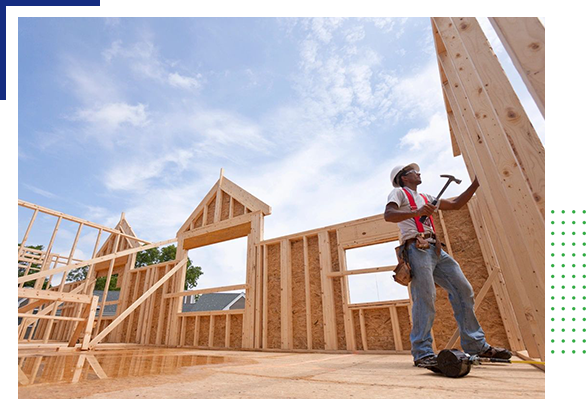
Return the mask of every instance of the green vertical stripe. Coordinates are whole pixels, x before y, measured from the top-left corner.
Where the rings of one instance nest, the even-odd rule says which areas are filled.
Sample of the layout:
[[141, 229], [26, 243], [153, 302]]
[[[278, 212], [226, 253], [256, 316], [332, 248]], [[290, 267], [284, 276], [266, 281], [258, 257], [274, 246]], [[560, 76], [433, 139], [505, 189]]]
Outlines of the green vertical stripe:
[[[549, 212], [549, 360], [551, 363], [555, 362], [555, 209]], [[555, 373], [549, 373], [549, 394], [550, 398], [555, 398]]]

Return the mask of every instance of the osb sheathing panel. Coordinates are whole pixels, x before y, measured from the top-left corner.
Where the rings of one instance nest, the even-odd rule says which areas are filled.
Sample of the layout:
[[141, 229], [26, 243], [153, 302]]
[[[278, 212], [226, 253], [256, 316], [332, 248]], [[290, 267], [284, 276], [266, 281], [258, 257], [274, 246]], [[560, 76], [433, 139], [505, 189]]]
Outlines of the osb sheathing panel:
[[[53, 324], [50, 336], [50, 339], [57, 340], [62, 340], [69, 339], [69, 337], [63, 338], [68, 331], [68, 329], [72, 322], [64, 321], [54, 321]], [[64, 303], [61, 308], [61, 317], [70, 317], [75, 316], [73, 306], [75, 305], [71, 303]]]
[[[62, 339], [60, 337], [60, 336], [59, 332], [61, 328], [61, 324], [65, 322], [61, 321], [55, 321], [53, 324], [49, 339], [58, 340]], [[67, 315], [62, 315], [65, 316]]]
[[214, 221], [214, 217], [216, 200], [216, 196], [214, 196], [211, 201], [207, 206], [207, 217], [204, 225], [208, 225], [213, 223]]
[[240, 349], [242, 346], [242, 331], [243, 315], [231, 315], [230, 341], [230, 348]]
[[226, 319], [226, 315], [219, 315], [214, 317], [214, 325], [215, 323], [214, 332], [214, 336], [213, 347], [221, 347], [221, 348], [225, 347]]
[[[171, 307], [171, 299], [162, 299], [161, 303], [164, 308], [163, 311], [161, 327], [161, 333], [160, 343], [165, 344], [170, 321], [170, 316], [169, 312]], [[167, 282], [167, 288], [163, 283], [163, 293], [166, 294], [171, 293], [175, 276], [172, 276]], [[157, 324], [158, 327], [158, 321]]]
[[33, 338], [38, 339], [40, 338], [38, 337], [43, 337], [43, 334], [45, 330], [47, 323], [50, 320], [43, 319], [41, 319], [37, 321], [37, 325], [36, 329], [33, 330]]
[[[141, 305], [134, 310], [134, 317], [132, 323], [130, 327], [130, 336], [131, 342], [137, 342], [136, 336], [140, 314], [142, 308], [144, 305], [144, 301]], [[136, 299], [140, 297], [144, 291], [144, 282], [146, 278], [146, 273], [142, 270], [136, 274], [139, 282], [138, 285]]]
[[196, 220], [194, 226], [194, 228], [202, 227], [203, 225], [203, 214], [200, 214], [198, 218]]
[[167, 339], [167, 333], [169, 329], [170, 318], [171, 300], [172, 299], [166, 299], [162, 302], [164, 302], [163, 320], [161, 330], [161, 343], [165, 343]]
[[368, 350], [383, 350], [394, 349], [395, 347], [392, 331], [390, 313], [388, 308], [375, 308], [371, 309], [364, 309], [364, 315], [366, 330]]
[[[160, 307], [162, 306], [163, 298], [163, 287], [159, 287], [154, 294], [154, 302], [152, 319], [151, 326], [148, 336], [148, 344], [156, 344], [156, 334], [159, 320], [160, 312]], [[158, 267], [156, 281], [163, 277], [165, 273], [165, 267]]]
[[200, 324], [199, 335], [197, 340], [198, 344], [197, 346], [200, 346], [205, 347], [209, 346], [209, 338], [210, 320], [210, 316], [201, 316], [200, 319]]
[[267, 342], [268, 348], [281, 348], [281, 281], [280, 244], [276, 244], [267, 246], [267, 269], [268, 281], [267, 322]]
[[230, 199], [231, 197], [227, 194], [224, 192], [222, 192], [222, 196], [221, 213], [220, 220], [225, 220], [229, 218]]
[[401, 341], [403, 345], [403, 350], [411, 350], [411, 345], [410, 341], [411, 323], [409, 313], [409, 308], [405, 306], [397, 306], [397, 312], [398, 316], [401, 335]]
[[[101, 327], [100, 331], [106, 328], [111, 324], [113, 320], [109, 319], [107, 320], [102, 320]], [[114, 342], [113, 338], [114, 336], [112, 332], [111, 334], [107, 335], [102, 341], [102, 342], [107, 343]]]
[[[341, 278], [333, 278], [334, 303], [336, 319], [336, 329], [338, 345], [338, 349], [342, 350], [346, 349], [344, 316], [342, 298]], [[330, 231], [329, 233], [331, 258], [332, 264], [332, 272], [340, 271], [340, 266], [338, 254], [337, 234], [336, 231]]]
[[357, 350], [364, 350], [360, 325], [359, 311], [357, 310], [352, 310], [352, 319], [354, 327], [355, 334], [355, 338], [356, 346]]
[[[488, 277], [488, 273], [477, 238], [473, 224], [467, 206], [457, 211], [442, 211], [454, 257], [472, 286], [476, 296], [481, 289]], [[487, 293], [476, 313], [478, 319], [485, 333], [487, 341], [492, 345], [509, 347], [508, 341], [492, 287]], [[437, 347], [441, 349], [445, 346], [457, 327], [447, 293], [444, 289], [437, 287], [436, 304], [436, 315], [433, 329]], [[443, 234], [442, 227], [438, 217], [436, 217], [435, 228]]]
[[303, 240], [291, 241], [291, 255], [292, 299], [293, 297], [292, 306], [293, 340], [293, 349], [307, 349], [307, 331], [305, 283], [304, 252]]
[[321, 288], [321, 277], [319, 259], [319, 245], [317, 236], [312, 236], [307, 238], [308, 246], [308, 262], [310, 278], [310, 284], [311, 318], [312, 324], [311, 328], [312, 332], [312, 337], [313, 349], [325, 349], [323, 314]]
[[184, 345], [187, 346], [193, 346], [194, 339], [195, 325], [195, 317], [186, 317], [185, 324]]
[[[129, 281], [128, 286], [129, 288], [127, 297], [122, 306], [121, 312], [128, 308], [132, 304], [135, 291], [134, 287], [137, 276], [137, 273], [129, 273], [128, 275]], [[121, 322], [122, 328], [122, 332], [120, 338], [121, 342], [126, 342], [128, 335], [129, 337], [130, 328], [129, 330], [130, 315]]]
[[235, 199], [233, 201], [233, 217], [239, 216], [244, 214], [245, 207], [240, 202]]

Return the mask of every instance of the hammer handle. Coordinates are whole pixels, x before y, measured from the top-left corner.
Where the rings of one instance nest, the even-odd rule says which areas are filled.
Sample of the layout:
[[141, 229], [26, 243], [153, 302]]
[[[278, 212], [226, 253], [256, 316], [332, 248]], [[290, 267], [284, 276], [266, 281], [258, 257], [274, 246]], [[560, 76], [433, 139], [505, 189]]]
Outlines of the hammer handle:
[[[422, 223], [424, 223], [427, 218], [427, 216], [423, 215], [425, 216], [421, 216], [419, 220]], [[435, 206], [437, 204], [438, 200], [437, 197], [431, 204]]]

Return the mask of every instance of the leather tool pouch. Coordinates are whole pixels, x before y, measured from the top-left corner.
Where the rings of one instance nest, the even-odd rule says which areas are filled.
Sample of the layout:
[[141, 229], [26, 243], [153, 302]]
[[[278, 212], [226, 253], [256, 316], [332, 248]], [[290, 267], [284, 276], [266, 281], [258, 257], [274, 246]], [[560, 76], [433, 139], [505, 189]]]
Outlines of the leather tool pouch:
[[395, 275], [393, 277], [396, 282], [407, 287], [412, 279], [412, 273], [407, 254], [407, 248], [405, 244], [404, 244], [396, 248], [396, 252], [398, 263], [394, 271]]
[[419, 235], [416, 238], [416, 243], [415, 241], [416, 248], [421, 249], [427, 249], [430, 247], [430, 243], [423, 237]]

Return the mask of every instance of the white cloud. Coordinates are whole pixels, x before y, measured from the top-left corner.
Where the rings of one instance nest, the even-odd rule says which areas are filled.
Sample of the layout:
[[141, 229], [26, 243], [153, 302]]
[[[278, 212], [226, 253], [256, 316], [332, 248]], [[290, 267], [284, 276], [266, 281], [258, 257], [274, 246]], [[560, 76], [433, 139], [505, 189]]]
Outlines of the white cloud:
[[340, 27], [344, 20], [344, 18], [312, 18], [310, 23], [311, 31], [315, 36], [318, 39], [322, 42], [328, 44], [331, 40], [334, 32]]
[[443, 101], [441, 93], [441, 85], [437, 63], [434, 59], [420, 70], [409, 76], [404, 76], [396, 81], [392, 90], [392, 97], [394, 105], [405, 117], [410, 118], [420, 117], [427, 118], [431, 116], [436, 112], [443, 107]]
[[64, 75], [65, 75], [72, 91], [82, 103], [92, 105], [99, 103], [116, 101], [122, 97], [119, 86], [108, 73], [95, 64], [85, 63], [73, 58], [67, 58], [66, 63]]
[[167, 60], [159, 56], [158, 50], [153, 43], [148, 40], [141, 41], [129, 46], [124, 46], [122, 40], [116, 40], [102, 54], [105, 60], [110, 63], [119, 58], [128, 61], [128, 67], [139, 76], [157, 81], [164, 84], [183, 89], [197, 89], [201, 87], [202, 81], [202, 75], [198, 73], [194, 76], [189, 76], [171, 69], [180, 66], [178, 61]]
[[87, 109], [78, 110], [73, 118], [94, 124], [109, 130], [115, 130], [124, 125], [139, 127], [147, 126], [149, 122], [146, 107], [144, 104], [139, 103], [135, 106], [124, 103], [109, 103], [103, 105]]
[[123, 165], [119, 166], [107, 173], [106, 178], [104, 182], [107, 188], [111, 190], [142, 191], [146, 188], [146, 182], [150, 179], [157, 177], [159, 177], [164, 169], [164, 164], [159, 160], [153, 160], [155, 161], [133, 163], [125, 166]]
[[[149, 182], [156, 178], [162, 178], [164, 173], [175, 173], [180, 174], [188, 165], [193, 153], [185, 150], [177, 150], [162, 156], [157, 157], [151, 156], [141, 156], [129, 161], [123, 162], [112, 167], [105, 175], [104, 183], [108, 189], [112, 190], [142, 193], [146, 190], [151, 188]], [[159, 180], [157, 183], [162, 184]]]
[[24, 183], [22, 184], [31, 191], [42, 196], [50, 199], [54, 199], [59, 198], [58, 196], [50, 192], [31, 185]]
[[301, 44], [301, 50], [300, 54], [301, 58], [302, 66], [309, 70], [321, 67], [321, 62], [317, 60], [318, 52], [318, 44], [316, 40], [306, 39]]
[[208, 184], [202, 183], [202, 179], [195, 178], [176, 186], [154, 185], [146, 191], [139, 191], [140, 195], [129, 195], [124, 208], [126, 219], [140, 238], [152, 241], [165, 240], [175, 236], [178, 229], [200, 202], [212, 186], [214, 182]]
[[86, 219], [106, 226], [113, 227], [118, 223], [120, 214], [111, 211], [111, 210], [101, 206], [86, 205], [85, 207], [86, 209], [84, 217]]
[[374, 18], [373, 20], [376, 27], [382, 30], [387, 33], [390, 33], [393, 29], [396, 23], [396, 19], [394, 18]]
[[345, 40], [349, 43], [353, 44], [362, 40], [366, 37], [366, 34], [363, 26], [357, 26], [350, 29], [346, 32]]
[[194, 132], [203, 136], [204, 140], [196, 145], [203, 150], [209, 151], [217, 155], [227, 146], [232, 146], [244, 148], [249, 150], [263, 152], [267, 150], [270, 145], [270, 141], [263, 136], [263, 132], [261, 127], [253, 121], [233, 113], [217, 109], [198, 109], [193, 114], [188, 117], [190, 125]]
[[[196, 89], [201, 86], [200, 82], [195, 78], [181, 75], [175, 72], [169, 74], [168, 77], [169, 84], [172, 86], [181, 88], [186, 89]], [[197, 78], [201, 78], [201, 74], [197, 74]]]
[[429, 122], [429, 125], [422, 129], [412, 129], [404, 136], [400, 140], [400, 147], [403, 148], [408, 147], [408, 150], [417, 151], [426, 151], [431, 148], [435, 151], [442, 143], [446, 141], [446, 136], [445, 134], [448, 124], [445, 114], [438, 114], [433, 115]]

